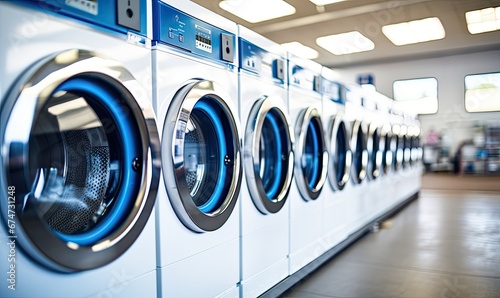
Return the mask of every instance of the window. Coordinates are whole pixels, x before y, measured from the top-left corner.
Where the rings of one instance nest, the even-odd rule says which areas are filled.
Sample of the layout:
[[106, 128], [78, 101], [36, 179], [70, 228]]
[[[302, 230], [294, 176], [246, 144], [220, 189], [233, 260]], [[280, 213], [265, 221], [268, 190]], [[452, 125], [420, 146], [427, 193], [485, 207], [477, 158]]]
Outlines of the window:
[[483, 74], [467, 75], [465, 78], [465, 108], [467, 112], [477, 112], [500, 111], [500, 73], [490, 73], [488, 74]]
[[432, 114], [438, 112], [438, 102], [437, 95], [438, 91], [437, 86], [437, 78], [422, 78], [420, 79], [398, 80], [393, 83], [394, 107], [399, 110], [408, 111], [415, 111], [419, 114]]

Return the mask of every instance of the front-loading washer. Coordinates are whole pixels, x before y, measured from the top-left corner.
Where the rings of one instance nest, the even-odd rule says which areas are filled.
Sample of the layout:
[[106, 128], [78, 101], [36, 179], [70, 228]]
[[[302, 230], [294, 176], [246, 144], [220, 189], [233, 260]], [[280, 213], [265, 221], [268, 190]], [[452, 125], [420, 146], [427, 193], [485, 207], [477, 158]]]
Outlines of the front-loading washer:
[[257, 297], [288, 276], [289, 222], [289, 207], [287, 201], [294, 170], [294, 158], [292, 148], [294, 141], [294, 136], [290, 118], [288, 114], [286, 79], [286, 53], [279, 45], [244, 27], [239, 25], [239, 80], [240, 118], [244, 126], [243, 145], [243, 153], [244, 177], [241, 190], [240, 204], [241, 220], [240, 232], [241, 250], [241, 297]]
[[384, 191], [381, 177], [383, 173], [382, 168], [382, 160], [385, 149], [385, 141], [382, 137], [383, 133], [383, 125], [385, 121], [385, 115], [381, 109], [382, 104], [378, 92], [371, 90], [364, 90], [365, 97], [364, 104], [365, 113], [364, 114], [364, 120], [367, 125], [367, 144], [368, 160], [366, 169], [368, 182], [363, 192], [364, 200], [364, 223], [368, 223], [374, 220], [384, 208], [384, 200], [380, 197]]
[[366, 115], [367, 111], [364, 107], [366, 97], [363, 89], [359, 85], [347, 84], [346, 107], [345, 119], [350, 129], [350, 147], [352, 154], [351, 176], [350, 181], [351, 187], [349, 192], [350, 200], [349, 207], [346, 213], [348, 228], [349, 233], [353, 233], [360, 229], [364, 222], [366, 209], [365, 205], [366, 189], [368, 183], [369, 183], [367, 175], [368, 158], [367, 141], [367, 136], [368, 124], [366, 121]]
[[327, 249], [332, 247], [344, 240], [349, 236], [347, 210], [349, 209], [351, 184], [349, 184], [352, 155], [349, 145], [350, 140], [348, 124], [345, 120], [345, 113], [346, 89], [345, 85], [338, 81], [336, 73], [329, 68], [323, 67], [321, 73], [322, 107], [323, 127], [329, 156], [328, 163], [328, 171], [327, 176], [329, 185], [325, 187], [322, 194], [323, 200], [324, 231], [322, 243]]
[[[412, 139], [414, 139], [416, 133], [419, 129], [419, 125], [414, 116], [407, 111], [406, 110], [403, 119], [403, 125], [401, 125], [401, 131], [400, 133], [402, 137], [404, 145], [403, 156], [403, 165], [399, 172], [400, 185], [398, 186], [397, 197], [397, 201], [399, 202], [403, 201], [417, 193], [418, 193], [421, 186], [421, 168], [412, 161]], [[416, 159], [416, 153], [415, 149], [413, 154]]]
[[179, 1], [155, 1], [153, 9], [153, 57], [154, 97], [161, 139], [162, 175], [157, 202], [157, 236], [159, 297], [210, 297], [222, 295], [239, 296], [237, 285], [240, 277], [239, 230], [240, 218], [238, 200], [242, 174], [241, 145], [241, 134], [238, 113], [237, 25], [230, 21], [191, 2]]
[[[0, 175], [1, 242], [10, 244], [1, 246], [0, 267], [7, 272], [1, 283], [2, 297], [110, 297], [115, 295], [126, 297], [156, 297], [155, 221], [151, 213], [154, 206], [159, 178], [159, 142], [151, 101], [151, 86], [139, 82], [149, 76], [152, 54], [148, 46], [147, 16], [151, 6], [145, 1], [120, 4], [101, 1], [19, 1], [14, 3], [2, 1], [0, 5], [0, 36], [5, 42], [0, 50], [0, 113], [1, 164]], [[126, 16], [127, 8], [133, 16]]]
[[293, 274], [325, 252], [327, 247], [322, 244], [323, 230], [323, 203], [320, 197], [327, 175], [328, 156], [322, 121], [322, 99], [320, 91], [320, 76], [322, 66], [310, 60], [301, 59], [289, 54], [288, 60], [289, 86], [288, 98], [290, 115], [292, 120], [295, 136], [295, 143], [294, 147], [295, 161], [294, 169], [295, 183], [292, 183], [290, 191], [290, 249], [289, 254], [290, 274]]
[[[379, 214], [388, 211], [392, 203], [392, 199], [394, 186], [394, 180], [392, 166], [394, 153], [396, 150], [396, 141], [393, 136], [392, 129], [390, 122], [390, 108], [393, 100], [379, 93], [374, 93], [371, 95], [375, 98], [377, 107], [376, 112], [376, 117], [378, 124], [380, 142], [379, 143], [379, 160], [372, 155], [369, 161], [372, 163], [377, 162], [377, 166], [379, 167], [379, 174], [377, 180], [378, 184], [375, 190], [375, 195], [377, 203], [377, 207], [375, 211]], [[377, 168], [376, 166], [372, 166], [371, 169]]]
[[392, 186], [391, 198], [392, 202], [391, 205], [395, 205], [399, 203], [403, 198], [403, 194], [405, 191], [404, 180], [405, 182], [405, 175], [404, 158], [405, 144], [406, 124], [405, 124], [403, 111], [397, 110], [393, 108], [389, 116], [390, 122], [392, 126], [392, 135], [394, 139], [395, 145], [395, 150], [393, 155], [392, 168]]

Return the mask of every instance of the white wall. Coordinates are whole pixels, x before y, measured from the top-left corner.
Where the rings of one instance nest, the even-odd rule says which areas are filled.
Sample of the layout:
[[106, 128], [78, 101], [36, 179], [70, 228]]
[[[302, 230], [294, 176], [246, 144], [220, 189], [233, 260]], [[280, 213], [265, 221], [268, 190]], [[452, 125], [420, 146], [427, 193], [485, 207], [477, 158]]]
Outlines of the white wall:
[[373, 74], [376, 87], [378, 91], [392, 98], [392, 85], [395, 80], [429, 77], [435, 77], [438, 81], [438, 113], [430, 115], [421, 115], [420, 119], [424, 138], [430, 128], [443, 133], [451, 148], [450, 152], [452, 156], [461, 142], [473, 138], [473, 125], [495, 124], [500, 127], [500, 112], [466, 113], [464, 106], [464, 77], [469, 74], [495, 72], [500, 72], [500, 50], [436, 58], [390, 63], [379, 64], [341, 69], [335, 69], [344, 81], [355, 83], [357, 75], [369, 73]]

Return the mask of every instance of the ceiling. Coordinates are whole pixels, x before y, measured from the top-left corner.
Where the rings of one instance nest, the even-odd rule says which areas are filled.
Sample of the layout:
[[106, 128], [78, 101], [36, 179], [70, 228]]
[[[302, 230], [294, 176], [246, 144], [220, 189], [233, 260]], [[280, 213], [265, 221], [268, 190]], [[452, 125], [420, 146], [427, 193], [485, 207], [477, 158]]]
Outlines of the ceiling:
[[[219, 8], [218, 4], [221, 0], [191, 0], [233, 21], [253, 30], [278, 43], [297, 41], [318, 51], [320, 56], [315, 61], [329, 67], [340, 68], [392, 61], [401, 61], [500, 49], [500, 31], [472, 35], [468, 32], [465, 19], [465, 11], [500, 6], [500, 0], [351, 0], [318, 7], [308, 0], [284, 0], [296, 8], [296, 13], [293, 15], [254, 24], [245, 21]], [[401, 46], [394, 46], [381, 31], [381, 27], [385, 25], [426, 18], [435, 16], [439, 17], [446, 32], [446, 37], [440, 40], [417, 44]], [[333, 55], [316, 44], [316, 38], [321, 36], [352, 31], [359, 31], [375, 43], [375, 49], [371, 51], [339, 56]]]

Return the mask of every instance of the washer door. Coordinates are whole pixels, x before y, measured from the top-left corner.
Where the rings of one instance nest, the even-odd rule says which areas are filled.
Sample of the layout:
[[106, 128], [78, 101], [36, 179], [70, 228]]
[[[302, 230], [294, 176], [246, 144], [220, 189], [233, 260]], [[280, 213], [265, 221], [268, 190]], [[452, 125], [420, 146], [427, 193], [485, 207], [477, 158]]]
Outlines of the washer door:
[[417, 137], [412, 135], [410, 138], [410, 151], [411, 149], [410, 156], [410, 165], [413, 166], [417, 163], [418, 154], [418, 150]]
[[367, 142], [367, 148], [369, 156], [367, 171], [368, 177], [372, 180], [374, 180], [380, 176], [382, 164], [383, 154], [385, 143], [380, 137], [381, 133], [381, 128], [376, 125], [372, 124], [369, 127]]
[[394, 156], [393, 165], [394, 170], [399, 170], [402, 166], [404, 159], [404, 141], [401, 134], [400, 135], [401, 130], [401, 126], [396, 124], [394, 125], [393, 126], [393, 138], [395, 139], [396, 147], [394, 152]]
[[[421, 162], [423, 155], [423, 151], [420, 138], [419, 135], [415, 135], [413, 139], [413, 144], [415, 153], [414, 157], [415, 161], [415, 164], [417, 164], [420, 162]], [[413, 156], [413, 151], [412, 154]]]
[[389, 125], [385, 125], [381, 131], [381, 141], [384, 143], [381, 168], [384, 175], [388, 174], [391, 170], [394, 158], [394, 153], [396, 150], [396, 140], [393, 136]]
[[409, 167], [411, 163], [411, 137], [407, 134], [406, 133], [403, 137], [404, 149], [404, 161], [403, 163], [404, 167]]
[[242, 168], [240, 154], [240, 140], [238, 123], [232, 101], [228, 94], [215, 82], [203, 80], [191, 80], [175, 94], [168, 109], [163, 130], [162, 157], [162, 166], [164, 180], [170, 201], [176, 214], [185, 226], [196, 232], [213, 231], [219, 229], [228, 219], [236, 204], [241, 182]]
[[297, 152], [295, 158], [295, 171], [296, 183], [301, 194], [304, 200], [308, 201], [317, 199], [320, 194], [326, 180], [328, 159], [321, 118], [319, 112], [316, 108], [310, 107], [301, 112], [298, 118], [295, 131], [297, 143]]
[[405, 143], [405, 139], [403, 135], [398, 135], [397, 138], [397, 146], [396, 157], [395, 168], [398, 170], [402, 168], [404, 163]]
[[292, 148], [294, 140], [290, 127], [290, 120], [286, 113], [286, 107], [280, 97], [263, 97], [255, 102], [250, 113], [245, 132], [244, 162], [248, 188], [254, 203], [260, 212], [264, 214], [277, 213], [284, 205], [288, 195], [293, 174], [293, 153]]
[[355, 184], [360, 184], [365, 179], [367, 172], [366, 170], [368, 162], [368, 155], [366, 137], [363, 126], [362, 122], [358, 120], [355, 120], [352, 127], [351, 140], [351, 147], [353, 151], [353, 165], [351, 168], [351, 175]]
[[10, 190], [8, 200], [1, 200], [2, 216], [6, 216], [11, 236], [16, 236], [23, 249], [36, 260], [52, 269], [65, 272], [81, 271], [102, 266], [116, 259], [130, 247], [140, 234], [150, 215], [156, 197], [159, 175], [159, 144], [153, 112], [146, 92], [127, 70], [117, 62], [102, 58], [92, 52], [77, 50], [70, 50], [53, 55], [36, 64], [21, 77], [4, 102], [1, 110], [2, 164], [1, 187]]
[[334, 190], [343, 190], [350, 177], [350, 171], [352, 160], [352, 154], [349, 148], [349, 140], [345, 123], [343, 119], [343, 113], [339, 112], [335, 117], [333, 117], [329, 125], [328, 133], [330, 142], [329, 143], [330, 154], [328, 174], [330, 184]]

